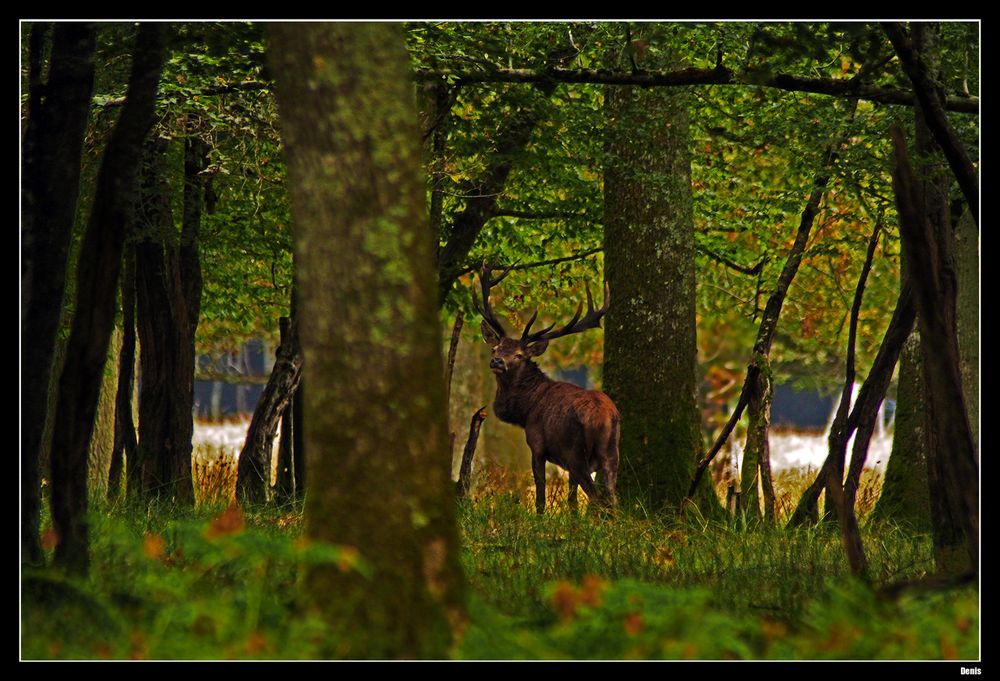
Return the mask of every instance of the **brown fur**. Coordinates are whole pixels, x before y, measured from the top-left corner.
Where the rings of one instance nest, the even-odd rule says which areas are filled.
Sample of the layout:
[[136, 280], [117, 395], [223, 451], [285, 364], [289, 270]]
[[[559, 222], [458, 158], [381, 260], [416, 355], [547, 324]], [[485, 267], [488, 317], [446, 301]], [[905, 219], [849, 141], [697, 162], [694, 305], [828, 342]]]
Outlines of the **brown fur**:
[[[536, 491], [536, 511], [543, 514], [545, 503], [545, 462], [550, 462], [567, 470], [570, 475], [569, 504], [575, 508], [577, 503], [577, 485], [583, 487], [589, 499], [613, 506], [616, 502], [616, 482], [618, 465], [619, 411], [605, 393], [548, 378], [531, 358], [540, 355], [547, 348], [547, 340], [527, 345], [508, 337], [499, 337], [485, 321], [482, 327], [484, 338], [493, 348], [491, 367], [497, 378], [497, 389], [494, 405], [494, 413], [502, 421], [523, 427], [532, 453], [532, 468]], [[603, 483], [598, 489], [590, 475], [599, 471], [603, 474]]]

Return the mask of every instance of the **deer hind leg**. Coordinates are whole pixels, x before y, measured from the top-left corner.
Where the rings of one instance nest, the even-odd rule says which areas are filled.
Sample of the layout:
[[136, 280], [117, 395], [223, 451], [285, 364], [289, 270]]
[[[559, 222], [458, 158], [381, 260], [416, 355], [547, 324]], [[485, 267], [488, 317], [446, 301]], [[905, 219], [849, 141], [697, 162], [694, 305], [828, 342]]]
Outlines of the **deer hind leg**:
[[[594, 502], [600, 503], [604, 502], [604, 496], [603, 491], [596, 486], [587, 470], [585, 465], [578, 463], [573, 465], [569, 470], [570, 474], [571, 486], [574, 482], [581, 487], [587, 495], [593, 506]], [[575, 484], [572, 490], [575, 494]]]
[[577, 496], [579, 484], [576, 480], [572, 472], [569, 472], [569, 483], [568, 481], [569, 488], [567, 498], [569, 508], [574, 512], [578, 510], [578, 496]]

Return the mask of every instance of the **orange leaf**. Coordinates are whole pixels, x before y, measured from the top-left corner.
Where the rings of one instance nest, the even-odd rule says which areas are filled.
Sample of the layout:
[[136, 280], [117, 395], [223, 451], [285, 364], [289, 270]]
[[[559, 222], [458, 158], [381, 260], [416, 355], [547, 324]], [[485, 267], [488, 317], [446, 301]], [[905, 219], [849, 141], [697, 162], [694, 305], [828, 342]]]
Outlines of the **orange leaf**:
[[244, 520], [241, 512], [237, 505], [233, 505], [212, 520], [205, 533], [205, 538], [212, 539], [222, 536], [232, 535], [240, 533], [244, 527]]
[[165, 551], [165, 540], [159, 534], [153, 533], [146, 533], [143, 544], [143, 552], [149, 559], [154, 560], [160, 559], [163, 555]]
[[634, 636], [641, 632], [644, 626], [642, 615], [638, 611], [627, 614], [624, 623], [624, 628], [627, 634]]

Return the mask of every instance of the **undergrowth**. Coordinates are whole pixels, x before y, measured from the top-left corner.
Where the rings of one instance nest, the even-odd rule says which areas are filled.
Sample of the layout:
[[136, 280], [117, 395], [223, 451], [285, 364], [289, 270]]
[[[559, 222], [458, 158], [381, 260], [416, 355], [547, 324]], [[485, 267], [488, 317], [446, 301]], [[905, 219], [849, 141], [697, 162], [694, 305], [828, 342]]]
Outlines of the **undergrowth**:
[[[979, 655], [978, 593], [970, 588], [885, 599], [849, 574], [835, 524], [792, 530], [757, 522], [636, 515], [620, 511], [612, 515], [567, 509], [555, 480], [547, 514], [535, 515], [529, 489], [490, 493], [458, 505], [463, 565], [469, 585], [469, 621], [453, 655], [465, 659], [977, 659]], [[91, 513], [92, 561], [89, 578], [77, 580], [50, 568], [22, 570], [21, 653], [25, 659], [306, 659], [318, 656], [330, 629], [304, 606], [302, 580], [307, 565], [329, 562], [339, 569], [366, 571], [365, 563], [351, 551], [304, 540], [301, 506], [242, 513], [207, 493], [196, 509], [183, 510], [163, 504], [103, 506]], [[933, 569], [931, 538], [888, 524], [876, 524], [861, 518], [873, 586], [922, 577]]]

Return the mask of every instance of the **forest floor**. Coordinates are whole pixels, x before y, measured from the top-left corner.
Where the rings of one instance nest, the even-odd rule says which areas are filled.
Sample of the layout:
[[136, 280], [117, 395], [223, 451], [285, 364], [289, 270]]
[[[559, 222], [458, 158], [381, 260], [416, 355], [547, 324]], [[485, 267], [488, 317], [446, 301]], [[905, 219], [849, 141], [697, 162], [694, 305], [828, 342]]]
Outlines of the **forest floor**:
[[[975, 587], [904, 591], [889, 598], [879, 588], [906, 580], [918, 580], [934, 572], [930, 535], [868, 518], [882, 479], [873, 469], [865, 474], [858, 502], [865, 548], [870, 565], [867, 583], [850, 576], [836, 524], [790, 529], [742, 516], [715, 519], [618, 512], [610, 516], [582, 510], [575, 514], [564, 505], [565, 483], [557, 474], [550, 477], [548, 512], [542, 517], [534, 514], [530, 477], [483, 470], [476, 495], [457, 506], [463, 566], [468, 584], [468, 625], [450, 656], [463, 660], [560, 659], [978, 660], [980, 656], [979, 593]], [[80, 580], [49, 569], [21, 571], [21, 655], [23, 659], [309, 659], [317, 657], [325, 625], [302, 611], [301, 576], [309, 565], [331, 561], [350, 570], [349, 552], [302, 541], [302, 505], [242, 512], [230, 505], [235, 472], [231, 450], [219, 433], [215, 443], [201, 441], [196, 467], [200, 502], [193, 511], [163, 506], [97, 506], [91, 514], [92, 562], [89, 578]], [[815, 472], [789, 466], [775, 471], [779, 518], [786, 517]], [[43, 519], [43, 536], [49, 551], [53, 540], [49, 518]]]

